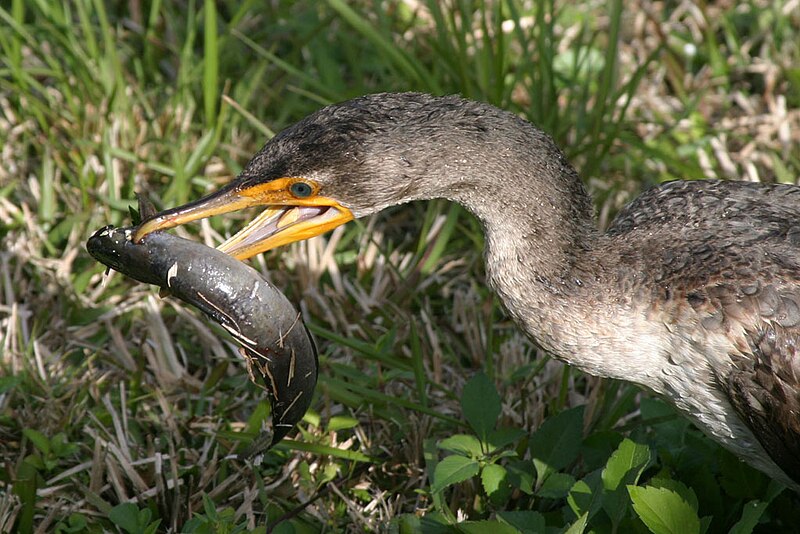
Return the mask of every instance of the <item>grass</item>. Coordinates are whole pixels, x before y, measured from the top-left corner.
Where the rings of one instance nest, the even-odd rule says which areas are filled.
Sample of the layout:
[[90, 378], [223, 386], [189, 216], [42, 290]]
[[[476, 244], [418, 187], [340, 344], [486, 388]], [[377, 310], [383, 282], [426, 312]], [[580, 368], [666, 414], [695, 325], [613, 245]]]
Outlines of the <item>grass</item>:
[[[592, 2], [579, 8], [552, 2], [324, 2], [132, 2], [11, 0], [0, 7], [0, 278], [0, 532], [218, 532], [414, 531], [583, 532], [789, 532], [798, 522], [797, 496], [783, 491], [715, 445], [659, 401], [628, 385], [581, 375], [542, 355], [509, 321], [483, 282], [481, 228], [462, 209], [439, 202], [404, 206], [255, 260], [255, 264], [299, 305], [320, 346], [321, 374], [316, 401], [299, 429], [256, 467], [226, 458], [256, 436], [269, 411], [261, 390], [251, 383], [229, 337], [194, 311], [104, 269], [89, 258], [82, 244], [94, 229], [127, 222], [136, 191], [144, 191], [162, 208], [198, 197], [231, 179], [268, 136], [324, 104], [383, 89], [465, 94], [519, 113], [551, 132], [580, 171], [596, 200], [601, 226], [644, 187], [667, 179], [708, 177], [793, 182], [800, 176], [800, 17], [796, 2], [745, 2], [726, 10], [721, 4]], [[178, 230], [213, 245], [242, 225], [246, 217], [238, 215]]]

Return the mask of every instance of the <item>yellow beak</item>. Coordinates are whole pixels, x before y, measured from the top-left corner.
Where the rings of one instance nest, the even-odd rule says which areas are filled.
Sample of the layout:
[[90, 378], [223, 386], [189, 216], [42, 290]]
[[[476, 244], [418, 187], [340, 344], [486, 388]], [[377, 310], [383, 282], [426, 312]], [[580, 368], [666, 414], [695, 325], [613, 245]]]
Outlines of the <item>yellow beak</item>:
[[294, 197], [288, 189], [298, 178], [281, 178], [243, 188], [239, 182], [234, 182], [201, 199], [160, 213], [142, 223], [135, 232], [134, 241], [138, 242], [149, 233], [169, 228], [211, 216], [235, 211], [254, 206], [268, 207], [244, 228], [220, 245], [219, 249], [241, 260], [289, 243], [314, 237], [354, 219], [352, 212], [331, 198], [313, 195], [303, 198]]

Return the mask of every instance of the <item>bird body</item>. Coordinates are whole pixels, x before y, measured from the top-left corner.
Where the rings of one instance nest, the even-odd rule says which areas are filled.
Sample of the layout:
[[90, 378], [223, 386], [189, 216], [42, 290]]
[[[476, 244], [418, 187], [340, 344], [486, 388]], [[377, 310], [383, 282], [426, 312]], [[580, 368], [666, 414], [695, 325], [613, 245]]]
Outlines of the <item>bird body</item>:
[[605, 233], [596, 228], [591, 200], [576, 172], [549, 136], [522, 119], [487, 104], [451, 97], [407, 93], [371, 95], [324, 108], [280, 133], [258, 152], [235, 181], [204, 199], [162, 213], [140, 227], [137, 239], [155, 230], [252, 205], [267, 205], [267, 211], [220, 248], [241, 259], [288, 242], [319, 234], [339, 224], [403, 202], [440, 198], [459, 203], [479, 219], [486, 234], [487, 279], [512, 317], [531, 338], [555, 356], [591, 374], [634, 382], [667, 398], [707, 434], [756, 467], [797, 490], [800, 486], [800, 361], [796, 350], [800, 340], [800, 186], [719, 181], [672, 182], [653, 188], [623, 209]]
[[546, 279], [531, 273], [527, 262], [514, 259], [534, 256], [536, 246], [510, 234], [487, 241], [487, 277], [516, 321], [548, 351], [589, 374], [634, 382], [667, 398], [705, 432], [745, 460], [795, 489], [800, 455], [800, 355], [796, 354], [800, 330], [800, 187], [718, 181], [670, 182], [647, 192], [623, 210], [604, 234], [588, 231], [579, 249], [572, 248], [562, 264], [571, 266]]

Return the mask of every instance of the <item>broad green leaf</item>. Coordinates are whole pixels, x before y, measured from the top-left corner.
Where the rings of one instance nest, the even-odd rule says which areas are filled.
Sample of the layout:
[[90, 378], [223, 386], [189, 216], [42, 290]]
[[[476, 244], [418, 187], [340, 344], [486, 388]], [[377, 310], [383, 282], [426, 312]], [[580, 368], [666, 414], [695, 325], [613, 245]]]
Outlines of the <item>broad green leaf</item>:
[[359, 423], [357, 419], [349, 416], [334, 416], [329, 419], [328, 425], [328, 431], [335, 431], [349, 429], [357, 426]]
[[[425, 461], [425, 468], [428, 479], [434, 484], [436, 469], [440, 463], [439, 456], [435, 441], [431, 438], [428, 438], [423, 441], [423, 457]], [[443, 497], [440, 492], [433, 492], [432, 499], [435, 509], [443, 514], [449, 522], [454, 522], [456, 519], [449, 507], [445, 505]]]
[[587, 519], [590, 519], [601, 508], [603, 495], [601, 474], [599, 470], [589, 474], [582, 479], [576, 482], [570, 490], [566, 501], [577, 518], [587, 514]]
[[546, 479], [536, 493], [540, 497], [555, 499], [561, 499], [565, 497], [569, 494], [570, 489], [574, 486], [576, 481], [574, 477], [565, 473], [554, 473]]
[[219, 519], [219, 515], [217, 512], [217, 507], [216, 505], [209, 495], [204, 493], [203, 496], [203, 506], [205, 514], [208, 518], [215, 521]]
[[62, 533], [82, 533], [88, 531], [88, 523], [86, 518], [84, 515], [77, 513], [71, 513], [65, 523], [63, 520], [56, 525], [56, 531]]
[[150, 524], [150, 520], [152, 516], [152, 511], [148, 508], [144, 508], [138, 512], [138, 523], [140, 527], [140, 531], [144, 530], [144, 526], [145, 527]]
[[455, 526], [456, 531], [471, 534], [485, 534], [490, 531], [493, 534], [519, 534], [519, 530], [516, 528], [503, 522], [486, 520], [487, 521], [469, 521], [460, 523]]
[[783, 490], [783, 486], [773, 480], [768, 488], [765, 501], [753, 501], [746, 503], [743, 507], [741, 519], [730, 529], [729, 534], [750, 534], [758, 523], [764, 512], [769, 505]]
[[501, 520], [518, 529], [523, 534], [540, 534], [546, 532], [546, 523], [545, 518], [541, 513], [533, 511], [502, 511], [497, 513], [497, 517]]
[[510, 461], [506, 466], [508, 479], [512, 486], [529, 495], [533, 495], [534, 475], [534, 467], [531, 461], [525, 460]]
[[604, 467], [612, 454], [617, 449], [623, 438], [620, 433], [612, 431], [593, 432], [583, 440], [581, 451], [582, 464], [588, 472]]
[[589, 516], [587, 512], [580, 516], [565, 532], [565, 534], [581, 534], [585, 531], [588, 521]]
[[485, 491], [490, 497], [507, 486], [507, 472], [504, 467], [496, 464], [488, 464], [481, 470], [481, 480]]
[[485, 453], [482, 449], [480, 441], [473, 435], [457, 434], [442, 440], [437, 444], [438, 448], [473, 458], [480, 458]]
[[620, 485], [616, 490], [608, 491], [603, 491], [601, 497], [602, 507], [608, 516], [612, 523], [612, 527], [616, 529], [624, 519], [628, 516], [630, 508], [630, 498], [625, 485]]
[[553, 417], [547, 419], [531, 437], [529, 448], [537, 471], [537, 484], [541, 484], [544, 479], [552, 473], [568, 466], [576, 460], [580, 452], [582, 442], [583, 406], [566, 410]]
[[480, 440], [486, 442], [489, 435], [495, 425], [501, 410], [501, 400], [494, 385], [484, 373], [477, 373], [464, 387], [461, 400], [462, 408], [465, 418]]
[[696, 511], [678, 493], [667, 488], [628, 486], [628, 491], [633, 503], [633, 508], [639, 517], [654, 534], [700, 534], [700, 521]]
[[28, 438], [34, 445], [38, 449], [45, 454], [49, 454], [51, 451], [50, 440], [42, 433], [37, 430], [29, 428], [25, 428], [23, 431], [24, 436]]
[[766, 482], [766, 478], [759, 472], [728, 451], [720, 448], [719, 453], [720, 459], [720, 469], [721, 473], [720, 484], [727, 494], [733, 497], [747, 501], [757, 499], [763, 493]]
[[527, 434], [524, 431], [518, 428], [510, 428], [501, 428], [490, 432], [488, 439], [489, 451], [491, 451], [502, 448], [517, 441]]
[[138, 507], [132, 503], [122, 503], [112, 508], [108, 514], [109, 520], [117, 526], [130, 534], [139, 534], [143, 527], [139, 522], [140, 515]]
[[743, 506], [741, 518], [730, 530], [728, 534], [751, 534], [755, 526], [758, 524], [759, 520], [770, 503], [759, 501], [750, 501]]
[[691, 423], [686, 418], [679, 415], [674, 408], [660, 399], [654, 398], [643, 398], [640, 403], [641, 416], [644, 422], [656, 429], [654, 448], [664, 448], [675, 452], [685, 446], [686, 432]]
[[501, 459], [508, 458], [518, 458], [518, 453], [513, 450], [504, 450], [496, 453], [491, 456], [491, 461], [496, 462]]
[[431, 489], [432, 493], [438, 493], [448, 486], [462, 482], [471, 478], [478, 474], [480, 466], [477, 461], [458, 455], [451, 455], [440, 461], [436, 466], [434, 473], [434, 478]]
[[71, 455], [77, 452], [79, 448], [77, 444], [71, 443], [68, 441], [65, 433], [59, 431], [50, 441], [51, 450], [56, 457], [61, 458]]
[[617, 449], [611, 456], [602, 472], [602, 477], [604, 488], [610, 491], [617, 489], [622, 482], [635, 485], [641, 473], [646, 467], [650, 460], [650, 449], [645, 445], [638, 444], [627, 438], [622, 441]]
[[665, 488], [676, 493], [690, 505], [693, 510], [697, 511], [699, 507], [698, 499], [697, 496], [692, 488], [690, 488], [680, 481], [665, 477], [659, 476], [649, 480], [648, 486], [660, 488]]
[[[457, 522], [455, 518], [450, 519], [440, 512], [434, 511], [428, 511], [421, 517], [411, 513], [399, 515], [393, 519], [389, 525], [385, 525], [381, 530], [383, 532], [391, 532], [399, 534], [416, 534], [420, 533], [431, 534], [452, 534], [456, 531], [455, 527], [449, 526]], [[313, 531], [309, 526], [304, 529], [292, 530], [292, 534], [299, 534]]]

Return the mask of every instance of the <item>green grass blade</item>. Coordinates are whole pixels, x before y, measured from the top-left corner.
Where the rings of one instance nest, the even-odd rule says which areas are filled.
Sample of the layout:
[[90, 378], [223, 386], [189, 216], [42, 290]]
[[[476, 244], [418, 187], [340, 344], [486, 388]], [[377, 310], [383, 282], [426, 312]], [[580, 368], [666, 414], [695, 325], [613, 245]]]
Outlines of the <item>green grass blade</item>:
[[424, 88], [435, 93], [441, 92], [438, 82], [432, 78], [415, 62], [406, 54], [386, 39], [386, 37], [374, 29], [368, 21], [362, 17], [343, 0], [328, 0], [328, 4], [349, 24], [382, 52], [391, 63], [399, 68], [404, 76], [414, 81], [418, 88]]
[[325, 455], [357, 462], [376, 463], [376, 460], [360, 452], [351, 450], [337, 448], [315, 443], [308, 443], [294, 440], [284, 439], [275, 447], [278, 449], [287, 449], [313, 453], [316, 455]]
[[216, 4], [214, 0], [204, 0], [204, 35], [203, 96], [206, 124], [208, 128], [216, 125], [216, 116], [219, 97], [219, 57], [220, 53], [218, 45]]

